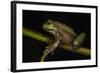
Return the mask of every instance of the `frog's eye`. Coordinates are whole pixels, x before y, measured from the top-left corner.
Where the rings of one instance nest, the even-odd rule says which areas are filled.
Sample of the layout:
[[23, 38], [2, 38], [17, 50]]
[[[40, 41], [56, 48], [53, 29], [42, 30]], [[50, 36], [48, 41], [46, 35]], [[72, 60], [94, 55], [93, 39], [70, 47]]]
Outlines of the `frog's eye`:
[[51, 25], [51, 23], [49, 22], [46, 23], [49, 25]]
[[49, 27], [55, 26], [51, 23], [49, 22], [47, 22], [47, 23]]
[[50, 27], [54, 26], [52, 25], [54, 24], [49, 24]]

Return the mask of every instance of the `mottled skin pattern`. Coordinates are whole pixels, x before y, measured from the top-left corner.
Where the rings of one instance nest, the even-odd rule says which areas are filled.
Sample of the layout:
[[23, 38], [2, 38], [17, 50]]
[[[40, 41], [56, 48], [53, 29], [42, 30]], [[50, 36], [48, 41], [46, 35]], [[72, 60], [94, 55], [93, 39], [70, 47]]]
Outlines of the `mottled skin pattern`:
[[53, 35], [55, 40], [53, 41], [55, 42], [50, 43], [48, 47], [47, 45], [45, 52], [44, 50], [43, 55], [41, 58], [41, 62], [44, 61], [45, 57], [50, 53], [52, 52], [52, 55], [54, 51], [58, 46], [61, 47], [65, 44], [66, 46], [66, 44], [70, 46], [69, 48], [73, 50], [78, 47], [80, 46], [78, 45], [81, 45], [85, 37], [85, 33], [81, 33], [78, 37], [75, 36], [77, 36], [73, 29], [66, 25], [57, 21], [48, 20], [43, 26], [43, 29]]

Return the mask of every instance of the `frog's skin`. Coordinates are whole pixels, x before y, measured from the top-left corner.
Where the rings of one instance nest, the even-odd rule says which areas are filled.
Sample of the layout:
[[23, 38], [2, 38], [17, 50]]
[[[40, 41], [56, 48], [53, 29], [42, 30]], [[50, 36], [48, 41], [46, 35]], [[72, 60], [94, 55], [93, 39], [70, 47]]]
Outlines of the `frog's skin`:
[[50, 42], [49, 46], [47, 46], [45, 51], [43, 52], [43, 56], [41, 57], [41, 61], [44, 61], [44, 59], [49, 53], [54, 52], [54, 51], [58, 46], [61, 47], [64, 45], [68, 45], [70, 47], [67, 47], [71, 50], [73, 50], [73, 51], [81, 45], [85, 38], [85, 33], [81, 33], [78, 37], [77, 35], [72, 28], [71, 28], [65, 24], [58, 22], [59, 21], [48, 20], [45, 24], [44, 22], [43, 29], [53, 35], [55, 40], [51, 43]]

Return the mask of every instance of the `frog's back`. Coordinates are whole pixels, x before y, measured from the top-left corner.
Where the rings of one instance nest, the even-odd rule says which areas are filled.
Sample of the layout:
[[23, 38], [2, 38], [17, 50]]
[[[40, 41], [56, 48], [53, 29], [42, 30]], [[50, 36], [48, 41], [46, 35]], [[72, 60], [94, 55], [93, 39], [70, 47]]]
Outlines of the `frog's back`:
[[74, 36], [76, 36], [76, 34], [72, 28], [63, 23], [56, 21], [49, 20], [49, 22], [53, 23], [57, 26], [63, 29], [67, 32], [68, 32]]

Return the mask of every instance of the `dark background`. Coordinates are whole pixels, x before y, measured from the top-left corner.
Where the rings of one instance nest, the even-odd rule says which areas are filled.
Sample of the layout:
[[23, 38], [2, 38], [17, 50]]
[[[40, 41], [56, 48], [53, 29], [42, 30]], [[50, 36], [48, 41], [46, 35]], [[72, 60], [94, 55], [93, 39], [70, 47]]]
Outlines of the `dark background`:
[[[87, 48], [91, 48], [90, 39], [91, 39], [90, 34], [91, 36], [90, 32], [91, 28], [90, 23], [91, 25], [90, 21], [91, 23], [90, 18], [91, 18], [89, 13], [73, 13], [69, 12], [71, 13], [65, 12], [58, 12], [42, 11], [37, 11], [23, 10], [23, 27], [30, 29], [30, 30], [38, 32], [45, 35], [51, 35], [48, 32], [44, 31], [42, 27], [45, 22], [49, 19], [61, 22], [68, 25], [69, 26], [74, 29], [77, 34], [81, 34], [79, 33], [84, 32], [86, 33], [86, 38], [83, 44], [82, 45], [82, 46]], [[44, 50], [45, 50], [45, 47], [49, 45], [48, 44], [35, 40], [34, 40], [29, 37], [23, 35], [23, 61], [24, 63], [31, 62], [39, 62]], [[49, 54], [45, 60], [46, 61], [56, 61], [71, 60], [79, 60], [90, 59], [90, 56], [86, 56], [79, 54], [73, 53], [68, 51], [62, 50], [64, 49], [57, 48], [54, 53], [54, 55]]]

